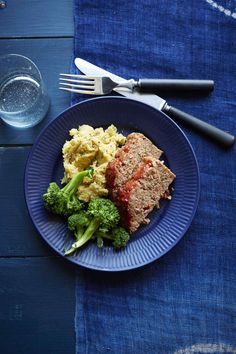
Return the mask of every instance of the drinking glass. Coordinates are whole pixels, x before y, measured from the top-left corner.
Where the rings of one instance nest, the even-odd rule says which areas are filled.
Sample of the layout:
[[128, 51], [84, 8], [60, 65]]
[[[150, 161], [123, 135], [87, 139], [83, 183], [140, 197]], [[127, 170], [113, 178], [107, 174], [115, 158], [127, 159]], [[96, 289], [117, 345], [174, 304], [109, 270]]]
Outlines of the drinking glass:
[[39, 123], [47, 113], [50, 103], [41, 75], [37, 67], [29, 58], [15, 54], [10, 54], [0, 57], [0, 116], [4, 122], [12, 126], [20, 128], [32, 127]]

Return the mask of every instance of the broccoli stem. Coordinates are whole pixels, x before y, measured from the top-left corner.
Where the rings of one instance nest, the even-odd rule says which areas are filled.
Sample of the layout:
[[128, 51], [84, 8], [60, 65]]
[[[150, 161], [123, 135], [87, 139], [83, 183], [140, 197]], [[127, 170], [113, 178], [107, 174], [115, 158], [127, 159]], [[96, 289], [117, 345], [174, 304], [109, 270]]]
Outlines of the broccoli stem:
[[78, 187], [83, 181], [84, 177], [85, 177], [91, 174], [92, 173], [88, 170], [86, 170], [79, 173], [74, 176], [73, 177], [64, 188], [61, 189], [66, 192], [67, 192], [72, 195], [76, 190]]
[[78, 241], [83, 235], [84, 231], [84, 227], [82, 226], [77, 226], [77, 228], [75, 234], [76, 241]]
[[114, 240], [114, 236], [113, 238], [112, 235], [107, 233], [104, 233], [104, 235], [103, 233], [101, 237], [106, 239], [113, 240]]
[[66, 256], [69, 255], [82, 246], [88, 241], [89, 241], [94, 233], [98, 228], [100, 226], [100, 222], [98, 219], [94, 218], [95, 219], [92, 219], [89, 225], [84, 233], [76, 242], [72, 244], [71, 248], [67, 251], [65, 253]]

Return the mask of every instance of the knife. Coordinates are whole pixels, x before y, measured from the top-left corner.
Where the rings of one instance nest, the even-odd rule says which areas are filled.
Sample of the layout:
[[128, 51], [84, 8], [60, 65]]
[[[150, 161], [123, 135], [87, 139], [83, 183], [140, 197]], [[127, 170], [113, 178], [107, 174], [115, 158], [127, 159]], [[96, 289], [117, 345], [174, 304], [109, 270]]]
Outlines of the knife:
[[[114, 91], [131, 99], [137, 100], [147, 104], [163, 112], [167, 115], [172, 118], [177, 122], [179, 122], [189, 127], [202, 134], [213, 142], [216, 143], [225, 148], [229, 148], [234, 144], [235, 140], [234, 136], [224, 131], [201, 120], [170, 105], [162, 98], [155, 94], [151, 94], [136, 92], [122, 91], [117, 88]], [[80, 58], [76, 58], [74, 62], [76, 66], [83, 74], [91, 76], [105, 77], [109, 77], [113, 80], [119, 83], [126, 79], [119, 76], [113, 74], [85, 60]]]

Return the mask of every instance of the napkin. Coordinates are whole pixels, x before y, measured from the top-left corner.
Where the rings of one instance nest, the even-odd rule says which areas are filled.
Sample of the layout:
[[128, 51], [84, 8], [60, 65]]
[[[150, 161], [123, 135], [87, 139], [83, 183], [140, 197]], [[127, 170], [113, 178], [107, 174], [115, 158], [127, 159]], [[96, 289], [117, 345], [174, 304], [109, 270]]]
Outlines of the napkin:
[[[78, 267], [76, 286], [76, 310], [75, 321], [77, 354], [109, 353], [113, 354], [224, 353], [236, 353], [236, 192], [236, 166], [235, 147], [228, 150], [221, 149], [197, 134], [182, 127], [191, 142], [199, 164], [201, 180], [201, 193], [197, 213], [188, 231], [179, 243], [165, 255], [151, 264], [139, 269], [118, 273], [108, 273], [89, 270]], [[142, 78], [146, 77], [200, 79], [213, 79], [215, 83], [215, 90], [210, 96], [165, 94], [167, 102], [235, 135], [235, 119], [236, 105], [235, 101], [236, 45], [236, 10], [234, 1], [219, 0], [183, 1], [172, 0], [104, 1], [74, 0], [75, 30], [74, 55], [82, 58], [126, 78]], [[81, 101], [86, 96], [73, 96], [73, 103]]]

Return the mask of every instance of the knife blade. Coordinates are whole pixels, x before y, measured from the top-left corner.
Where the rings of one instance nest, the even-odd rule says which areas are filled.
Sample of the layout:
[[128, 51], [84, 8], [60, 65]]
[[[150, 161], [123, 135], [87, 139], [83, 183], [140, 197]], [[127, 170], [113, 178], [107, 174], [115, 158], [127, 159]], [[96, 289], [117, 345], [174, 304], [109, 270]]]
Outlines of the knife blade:
[[[147, 104], [163, 112], [168, 116], [175, 120], [176, 122], [181, 123], [195, 130], [214, 142], [225, 148], [229, 148], [233, 145], [235, 141], [235, 137], [227, 132], [226, 132], [195, 117], [176, 108], [171, 106], [162, 98], [155, 94], [144, 93], [127, 91], [118, 89], [113, 90], [122, 95], [131, 99], [139, 101]], [[76, 66], [83, 74], [91, 76], [104, 77], [109, 77], [118, 83], [123, 81], [125, 78], [115, 75], [81, 58], [75, 58], [74, 62]]]
[[[124, 82], [124, 78], [121, 77], [113, 74], [91, 63], [85, 60], [80, 58], [76, 58], [75, 60], [75, 64], [78, 69], [83, 73], [87, 75], [95, 76], [100, 77], [105, 77], [103, 76], [109, 77], [113, 80], [118, 83]], [[129, 98], [137, 100], [150, 105], [151, 106], [157, 109], [162, 110], [166, 102], [165, 100], [158, 96], [153, 94], [149, 94], [136, 92], [132, 92], [127, 90], [124, 90], [114, 89], [116, 92]]]

